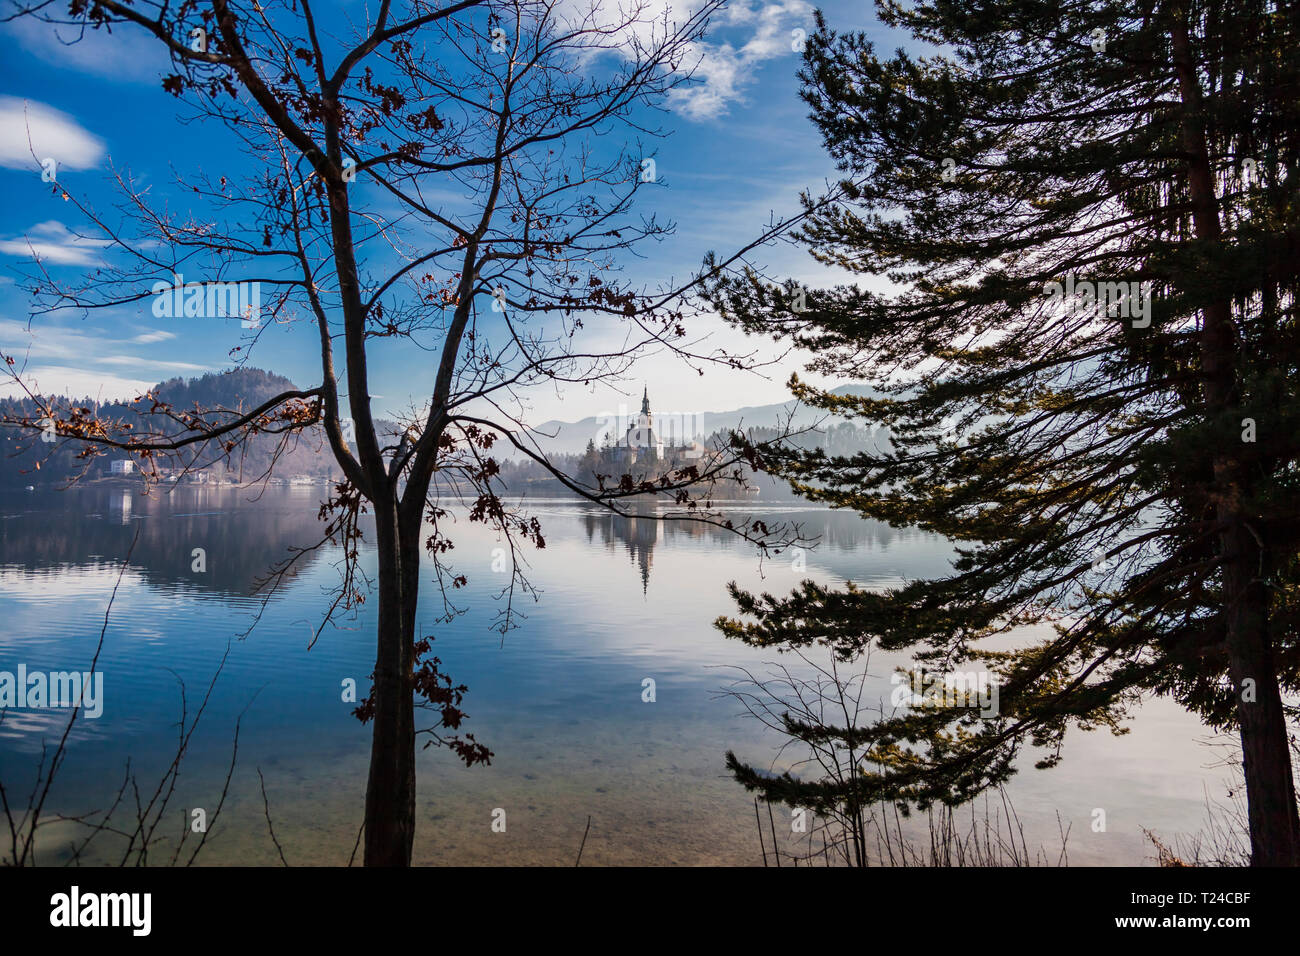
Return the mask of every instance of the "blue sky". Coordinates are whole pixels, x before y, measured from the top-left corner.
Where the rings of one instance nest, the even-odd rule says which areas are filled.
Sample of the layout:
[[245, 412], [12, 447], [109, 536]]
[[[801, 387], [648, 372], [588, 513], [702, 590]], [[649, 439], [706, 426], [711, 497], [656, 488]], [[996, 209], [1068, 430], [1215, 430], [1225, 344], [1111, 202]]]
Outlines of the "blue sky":
[[[36, 156], [59, 156], [58, 182], [115, 219], [112, 173], [129, 170], [140, 182], [165, 188], [172, 170], [187, 173], [249, 167], [220, 125], [183, 123], [184, 104], [161, 89], [161, 75], [171, 72], [166, 57], [139, 31], [123, 28], [66, 45], [48, 24], [21, 22], [0, 26], [0, 192], [0, 349], [27, 362], [27, 376], [43, 390], [113, 398], [128, 396], [161, 379], [231, 368], [230, 349], [248, 341], [237, 320], [154, 318], [147, 303], [81, 315], [65, 313], [29, 317], [29, 299], [16, 283], [35, 252], [52, 275], [67, 280], [97, 265], [106, 254], [90, 223], [46, 181], [27, 141], [30, 129]], [[667, 186], [650, 191], [636, 211], [656, 212], [677, 222], [677, 236], [628, 262], [627, 276], [652, 284], [689, 275], [709, 248], [724, 254], [751, 239], [771, 215], [795, 212], [800, 189], [819, 187], [834, 171], [797, 95], [798, 55], [791, 49], [792, 30], [812, 30], [812, 5], [801, 0], [732, 0], [701, 46], [700, 82], [674, 96], [660, 122], [672, 135], [657, 143], [657, 172]], [[531, 396], [530, 423], [604, 413], [648, 386], [659, 410], [683, 412], [720, 410], [787, 399], [784, 382], [800, 362], [793, 357], [759, 375], [713, 369], [703, 376], [669, 355], [641, 359], [619, 393], [605, 388], [549, 390]], [[378, 413], [420, 403], [430, 388], [429, 356], [416, 349], [386, 348], [377, 352], [372, 380]], [[264, 330], [250, 361], [306, 386], [320, 380], [314, 328], [301, 321]], [[833, 27], [885, 36], [868, 3], [838, 2], [822, 5]], [[800, 250], [777, 246], [759, 260], [811, 285], [826, 275]], [[707, 335], [711, 345], [776, 354], [774, 345], [745, 338], [716, 321], [705, 320], [691, 328], [692, 336]], [[180, 212], [185, 196], [171, 195], [168, 201]]]

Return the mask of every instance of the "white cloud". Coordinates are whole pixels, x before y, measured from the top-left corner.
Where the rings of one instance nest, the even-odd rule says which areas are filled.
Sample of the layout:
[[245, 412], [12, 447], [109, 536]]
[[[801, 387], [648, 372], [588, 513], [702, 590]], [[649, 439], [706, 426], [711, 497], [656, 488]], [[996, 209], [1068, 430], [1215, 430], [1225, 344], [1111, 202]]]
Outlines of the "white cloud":
[[136, 343], [149, 344], [170, 340], [176, 337], [175, 333], [163, 331], [151, 331], [134, 336], [131, 341]]
[[19, 17], [4, 25], [3, 29], [28, 53], [56, 66], [117, 81], [156, 83], [161, 73], [170, 63], [161, 44], [143, 31], [127, 26], [112, 31], [83, 29], [79, 26], [57, 25], [43, 22], [31, 17]]
[[107, 239], [97, 239], [73, 233], [63, 223], [52, 220], [34, 225], [25, 236], [9, 239], [0, 240], [0, 254], [15, 256], [26, 259], [34, 259], [54, 265], [71, 265], [90, 266], [100, 263], [99, 251], [112, 242]]
[[[813, 5], [805, 0], [732, 0], [713, 14], [703, 40], [687, 45], [681, 69], [694, 71], [691, 83], [670, 91], [668, 105], [693, 120], [713, 119], [725, 114], [730, 105], [742, 99], [743, 88], [749, 84], [761, 62], [783, 56], [795, 57], [793, 29], [811, 30]], [[686, 23], [703, 8], [707, 0], [561, 0], [553, 12], [558, 22], [572, 28], [581, 25], [609, 31], [609, 35], [590, 39], [589, 56], [600, 50], [617, 49], [624, 58], [636, 56], [638, 47], [652, 47], [677, 25]], [[743, 42], [734, 36], [725, 41], [710, 40], [721, 30], [738, 34], [751, 33]]]
[[762, 62], [782, 56], [796, 57], [794, 29], [808, 29], [813, 6], [803, 0], [780, 0], [773, 3], [741, 3], [725, 8], [728, 12], [719, 22], [726, 26], [754, 28], [752, 36], [738, 48], [730, 43], [700, 42], [692, 45], [690, 63], [697, 63], [692, 82], [672, 91], [669, 98], [670, 105], [691, 120], [715, 119], [725, 114], [732, 103], [739, 101]]
[[754, 36], [741, 48], [741, 55], [752, 59], [768, 59], [790, 53], [797, 53], [794, 29], [807, 29], [812, 8], [802, 0], [784, 0], [784, 2], [762, 5], [756, 18], [758, 29]]
[[[83, 331], [84, 327], [73, 327], [50, 324], [29, 327], [26, 322], [0, 319], [0, 352], [17, 360], [13, 368], [31, 390], [77, 397], [90, 396], [106, 400], [135, 397], [160, 381], [180, 373], [198, 375], [212, 370], [209, 366], [122, 353], [120, 338]], [[20, 391], [12, 379], [0, 377], [0, 394], [12, 395]], [[152, 337], [147, 333], [130, 340], [137, 341]], [[158, 333], [172, 339], [174, 333]]]
[[[33, 393], [51, 395], [62, 395], [72, 398], [92, 397], [104, 401], [133, 399], [157, 384], [158, 379], [149, 381], [97, 371], [57, 366], [35, 366], [27, 369], [23, 374], [23, 381]], [[9, 397], [16, 397], [24, 393], [12, 379], [0, 379], [0, 393]]]
[[41, 168], [41, 161], [48, 157], [56, 160], [59, 168], [88, 169], [97, 166], [106, 151], [102, 140], [85, 129], [71, 116], [37, 101], [8, 96], [0, 96], [0, 165], [8, 168], [35, 171]]
[[670, 94], [669, 103], [689, 119], [702, 120], [719, 117], [725, 113], [729, 104], [739, 97], [744, 66], [735, 50], [728, 45], [710, 47], [698, 44], [695, 52], [698, 62], [694, 72], [692, 85], [675, 88]]
[[145, 365], [160, 372], [196, 372], [201, 373], [209, 370], [206, 366], [186, 362], [172, 361], [151, 360], [140, 356], [128, 355], [113, 355], [100, 358], [101, 364], [116, 366], [138, 366]]

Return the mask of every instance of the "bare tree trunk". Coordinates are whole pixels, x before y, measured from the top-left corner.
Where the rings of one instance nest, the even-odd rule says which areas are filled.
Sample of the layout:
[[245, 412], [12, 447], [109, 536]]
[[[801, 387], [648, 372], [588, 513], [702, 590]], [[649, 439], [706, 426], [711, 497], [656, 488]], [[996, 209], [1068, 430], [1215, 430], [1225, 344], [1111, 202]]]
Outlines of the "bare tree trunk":
[[[1250, 480], [1238, 447], [1221, 447], [1213, 458], [1213, 491], [1223, 571], [1223, 593], [1229, 673], [1234, 687], [1242, 749], [1253, 866], [1300, 866], [1300, 825], [1290, 752], [1269, 628], [1269, 596], [1262, 580], [1263, 547], [1249, 527], [1250, 516], [1244, 505]], [[1188, 178], [1196, 239], [1213, 244], [1223, 239], [1202, 117], [1201, 92], [1182, 4], [1173, 4], [1171, 39], [1183, 103], [1182, 139], [1189, 163]], [[1237, 337], [1228, 301], [1218, 300], [1204, 304], [1201, 340], [1207, 414], [1220, 418], [1231, 412], [1237, 397], [1236, 371]]]
[[396, 503], [391, 499], [375, 502], [379, 597], [376, 659], [373, 690], [375, 705], [371, 758], [366, 796], [364, 865], [369, 866], [410, 866], [415, 826], [415, 736], [412, 682], [414, 592], [406, 586], [409, 580], [418, 584], [418, 550], [414, 572], [406, 572]]

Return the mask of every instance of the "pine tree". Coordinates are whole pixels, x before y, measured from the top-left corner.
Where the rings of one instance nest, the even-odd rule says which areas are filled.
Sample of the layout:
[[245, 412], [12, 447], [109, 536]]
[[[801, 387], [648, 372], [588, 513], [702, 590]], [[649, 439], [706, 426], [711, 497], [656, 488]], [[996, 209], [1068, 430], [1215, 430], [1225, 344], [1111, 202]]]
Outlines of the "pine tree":
[[587, 480], [592, 480], [593, 476], [598, 472], [601, 464], [601, 455], [596, 446], [594, 439], [589, 439], [579, 464], [578, 472]]
[[1039, 767], [1055, 765], [1068, 726], [1116, 729], [1142, 696], [1170, 695], [1214, 727], [1240, 733], [1254, 864], [1300, 865], [1300, 831], [1287, 731], [1300, 681], [1297, 573], [1300, 534], [1296, 292], [1300, 270], [1300, 58], [1295, 57], [1298, 4], [1254, 2], [1037, 3], [1008, 0], [916, 3], [878, 3], [882, 21], [908, 31], [926, 52], [880, 55], [863, 35], [838, 35], [821, 19], [804, 55], [803, 95], [844, 180], [799, 236], [816, 260], [847, 272], [891, 279], [893, 292], [850, 285], [814, 292], [751, 273], [713, 288], [719, 310], [743, 328], [788, 338], [816, 352], [816, 371], [874, 384], [879, 397], [834, 396], [793, 381], [798, 397], [892, 431], [892, 450], [841, 457], [758, 444], [747, 453], [806, 497], [947, 536], [958, 545], [952, 574], [880, 592], [804, 584], [787, 598], [732, 589], [742, 619], [718, 621], [725, 633], [759, 646], [826, 645], [851, 660], [871, 645], [913, 652], [917, 668], [942, 673], [988, 667], [1000, 682], [997, 717], [957, 706], [912, 707], [868, 727], [790, 727], [792, 735], [834, 734], [870, 752], [851, 784], [767, 779], [729, 754], [737, 778], [773, 798], [807, 806], [885, 797], [921, 805], [959, 802], [1007, 779], [1025, 742], [1047, 749]]

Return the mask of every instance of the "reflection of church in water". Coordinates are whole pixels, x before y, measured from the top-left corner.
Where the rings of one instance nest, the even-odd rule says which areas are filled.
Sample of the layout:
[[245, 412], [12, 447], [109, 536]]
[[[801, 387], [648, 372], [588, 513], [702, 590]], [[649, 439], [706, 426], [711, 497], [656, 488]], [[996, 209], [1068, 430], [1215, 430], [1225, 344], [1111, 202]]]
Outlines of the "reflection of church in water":
[[605, 512], [587, 512], [584, 516], [585, 531], [590, 542], [598, 536], [612, 551], [621, 545], [630, 559], [639, 569], [643, 587], [643, 594], [648, 591], [648, 583], [653, 562], [653, 551], [663, 532], [656, 505], [652, 502], [644, 502], [633, 506], [631, 513], [624, 517]]
[[[589, 443], [588, 454], [596, 456], [599, 461], [590, 461], [587, 467], [618, 479], [620, 475], [631, 474], [639, 480], [701, 463], [706, 457], [706, 448], [694, 435], [687, 435], [693, 416], [668, 415], [667, 430], [655, 423], [648, 394], [648, 389], [644, 389], [640, 413], [632, 418], [622, 436], [607, 435], [601, 447]], [[622, 545], [631, 561], [639, 568], [644, 594], [648, 588], [654, 549], [664, 535], [675, 536], [683, 531], [678, 527], [665, 527], [654, 498], [628, 500], [623, 506], [628, 512], [624, 517], [606, 513], [589, 513], [584, 517], [589, 541], [598, 536], [612, 551]]]
[[[705, 446], [686, 433], [684, 417], [670, 415], [667, 434], [656, 424], [651, 410], [648, 389], [644, 389], [640, 413], [631, 419], [622, 437], [607, 436], [605, 444], [598, 449], [588, 448], [599, 456], [600, 468], [611, 470], [615, 476], [636, 470], [638, 479], [701, 463], [706, 456]], [[624, 517], [607, 514], [587, 514], [586, 520], [588, 539], [598, 535], [611, 549], [621, 544], [640, 571], [644, 594], [647, 590], [655, 546], [666, 532], [654, 500], [646, 499], [625, 503], [630, 512]]]

